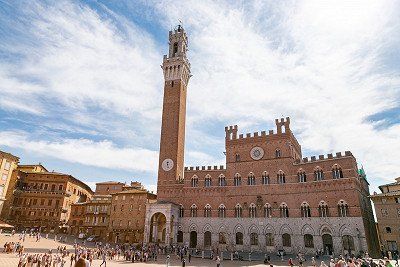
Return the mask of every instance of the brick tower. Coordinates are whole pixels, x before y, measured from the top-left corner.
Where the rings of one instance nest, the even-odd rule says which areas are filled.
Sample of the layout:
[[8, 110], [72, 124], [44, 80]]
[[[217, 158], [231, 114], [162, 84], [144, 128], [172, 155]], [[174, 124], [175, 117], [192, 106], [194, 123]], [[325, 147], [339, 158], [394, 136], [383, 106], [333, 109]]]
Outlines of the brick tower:
[[190, 64], [186, 56], [188, 42], [186, 33], [180, 24], [174, 30], [169, 32], [169, 54], [164, 56], [162, 66], [165, 80], [164, 87], [163, 109], [159, 159], [158, 182], [158, 199], [163, 200], [165, 196], [164, 193], [169, 186], [172, 186], [183, 179], [184, 161], [185, 122], [186, 112], [186, 105], [187, 87], [190, 76]]

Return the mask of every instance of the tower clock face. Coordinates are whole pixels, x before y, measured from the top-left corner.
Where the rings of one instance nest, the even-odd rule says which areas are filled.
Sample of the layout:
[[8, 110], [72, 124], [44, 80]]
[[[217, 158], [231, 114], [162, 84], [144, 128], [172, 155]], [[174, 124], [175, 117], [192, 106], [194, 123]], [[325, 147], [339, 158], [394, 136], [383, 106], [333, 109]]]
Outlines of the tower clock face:
[[264, 150], [260, 147], [255, 147], [251, 149], [250, 154], [251, 158], [255, 160], [258, 160], [262, 158], [264, 154]]
[[168, 158], [169, 159], [165, 159], [162, 163], [162, 169], [165, 171], [169, 171], [173, 168], [174, 164], [173, 160]]

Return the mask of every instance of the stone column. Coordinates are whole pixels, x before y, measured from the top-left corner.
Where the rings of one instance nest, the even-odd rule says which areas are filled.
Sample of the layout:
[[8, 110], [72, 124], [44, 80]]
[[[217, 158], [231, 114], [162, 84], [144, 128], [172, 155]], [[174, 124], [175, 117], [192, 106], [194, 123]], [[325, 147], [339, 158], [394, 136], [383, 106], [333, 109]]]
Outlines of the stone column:
[[170, 244], [170, 236], [171, 228], [171, 224], [170, 220], [167, 220], [166, 223], [166, 232], [165, 239], [165, 243], [168, 247]]
[[158, 230], [157, 223], [154, 223], [154, 221], [152, 225], [153, 229], [153, 234], [152, 239], [153, 237], [153, 242], [157, 243], [156, 242], [158, 241], [157, 237], [158, 239]]

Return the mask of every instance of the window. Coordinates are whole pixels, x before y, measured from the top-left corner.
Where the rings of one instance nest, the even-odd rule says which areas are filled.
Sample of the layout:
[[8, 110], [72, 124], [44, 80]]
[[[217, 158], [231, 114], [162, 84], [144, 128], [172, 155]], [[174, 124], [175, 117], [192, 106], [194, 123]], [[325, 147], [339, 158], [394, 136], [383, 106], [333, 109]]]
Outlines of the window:
[[122, 200], [125, 200], [126, 198], [126, 196], [124, 194], [122, 197]]
[[344, 235], [342, 238], [342, 241], [343, 249], [347, 251], [351, 251], [355, 249], [354, 246], [354, 242], [353, 237], [348, 235]]
[[390, 233], [388, 234], [392, 233], [391, 227], [385, 227], [385, 228], [386, 233]]
[[250, 173], [248, 176], [248, 180], [247, 184], [250, 185], [255, 185], [255, 177], [253, 173]]
[[198, 187], [198, 178], [195, 174], [191, 179], [191, 186], [194, 187]]
[[211, 182], [211, 176], [207, 174], [205, 178], [205, 187], [211, 187], [212, 183]]
[[58, 190], [61, 191], [63, 190], [63, 186], [64, 185], [60, 184]]
[[282, 235], [282, 241], [283, 247], [291, 247], [291, 236], [288, 234], [286, 233]]
[[258, 245], [258, 234], [256, 233], [251, 233], [250, 236], [250, 245], [254, 245], [254, 246]]
[[131, 221], [129, 220], [128, 220], [128, 227], [132, 226], [131, 225]]
[[124, 209], [124, 205], [121, 205], [120, 210], [121, 211], [125, 210]]
[[315, 181], [320, 181], [324, 179], [324, 175], [322, 169], [319, 167], [317, 167], [314, 172], [314, 175]]
[[339, 217], [348, 217], [349, 211], [348, 205], [344, 200], [340, 200], [338, 204], [338, 211]]
[[280, 149], [276, 149], [275, 154], [275, 158], [280, 158], [281, 156], [281, 150]]
[[221, 232], [219, 234], [219, 244], [226, 244], [226, 240], [225, 233]]
[[399, 218], [400, 216], [400, 208], [397, 208], [397, 214]]
[[51, 187], [51, 191], [55, 191], [55, 189], [56, 185], [54, 184], [52, 184]]
[[252, 218], [256, 218], [257, 216], [256, 209], [256, 205], [253, 203], [251, 203], [249, 207], [249, 217]]
[[191, 217], [197, 217], [197, 206], [194, 204], [193, 204], [190, 209]]
[[49, 199], [48, 202], [48, 206], [51, 206], [52, 204], [52, 199]]
[[274, 246], [274, 237], [272, 233], [267, 233], [266, 236], [266, 246]]
[[299, 170], [299, 172], [297, 173], [298, 179], [298, 181], [301, 183], [305, 183], [306, 181], [306, 175], [305, 171], [301, 170]]
[[326, 203], [327, 202], [321, 201], [319, 204], [318, 208], [319, 216], [320, 217], [328, 217], [328, 207]]
[[333, 179], [338, 179], [343, 178], [343, 173], [341, 168], [336, 163], [332, 168], [332, 175]]
[[395, 197], [395, 203], [400, 203], [400, 197]]
[[304, 237], [304, 243], [306, 248], [314, 248], [313, 236], [310, 234], [305, 234]]
[[211, 217], [211, 206], [208, 204], [207, 204], [204, 209], [204, 217]]
[[8, 176], [8, 174], [4, 174], [3, 173], [2, 178], [3, 181], [7, 180]]
[[388, 214], [388, 210], [386, 209], [381, 209], [381, 213], [383, 217], [386, 217], [390, 214]]
[[283, 171], [281, 170], [280, 170], [277, 175], [278, 184], [285, 184], [285, 175]]
[[264, 217], [267, 218], [271, 218], [272, 216], [272, 208], [270, 204], [268, 203], [267, 202], [264, 206]]
[[225, 176], [221, 174], [219, 177], [219, 186], [226, 186], [226, 181]]
[[262, 175], [262, 184], [265, 185], [270, 184], [269, 175], [265, 170]]
[[236, 173], [234, 177], [234, 186], [240, 186], [241, 184], [241, 178], [240, 174]]
[[221, 204], [218, 209], [218, 217], [221, 218], [225, 218], [226, 216], [226, 209], [224, 205], [222, 204]]
[[179, 217], [182, 218], [184, 217], [184, 208], [182, 204], [181, 203], [179, 210]]
[[287, 218], [289, 217], [289, 213], [288, 208], [286, 203], [282, 203], [280, 206], [280, 217], [283, 218]]
[[242, 218], [242, 206], [241, 208], [240, 204], [236, 204], [235, 209], [235, 217], [238, 218]]
[[301, 215], [303, 218], [307, 218], [311, 217], [311, 210], [308, 203], [307, 202], [303, 202], [301, 206]]
[[7, 161], [6, 161], [4, 169], [6, 170], [10, 170], [11, 163]]
[[238, 154], [235, 155], [235, 160], [236, 162], [240, 162], [241, 160], [240, 159], [240, 155]]
[[41, 199], [40, 204], [40, 205], [44, 205], [45, 201], [45, 199]]
[[183, 231], [179, 230], [178, 229], [177, 236], [177, 242], [179, 243], [183, 243]]
[[236, 235], [236, 245], [243, 245], [243, 233], [239, 232], [237, 232]]

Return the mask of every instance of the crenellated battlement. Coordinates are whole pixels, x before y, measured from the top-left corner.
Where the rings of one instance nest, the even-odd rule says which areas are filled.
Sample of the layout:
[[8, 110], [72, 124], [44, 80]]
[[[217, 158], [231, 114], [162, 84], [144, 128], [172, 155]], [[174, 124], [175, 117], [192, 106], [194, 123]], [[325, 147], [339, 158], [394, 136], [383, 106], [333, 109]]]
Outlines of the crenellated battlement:
[[185, 167], [184, 170], [187, 171], [191, 171], [208, 170], [226, 170], [224, 166], [225, 165], [221, 165], [219, 166], [216, 165], [212, 166], [195, 166]]
[[300, 160], [298, 160], [294, 163], [299, 164], [301, 164], [315, 162], [327, 160], [336, 159], [344, 157], [354, 156], [353, 155], [350, 151], [345, 151], [343, 155], [342, 152], [336, 152], [334, 156], [332, 153], [327, 154], [326, 156], [324, 155], [318, 155], [318, 159], [316, 156], [311, 156], [310, 158], [306, 157]]

